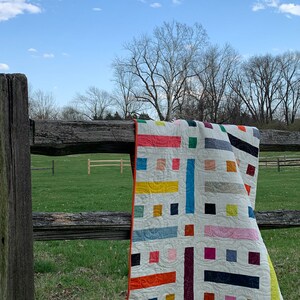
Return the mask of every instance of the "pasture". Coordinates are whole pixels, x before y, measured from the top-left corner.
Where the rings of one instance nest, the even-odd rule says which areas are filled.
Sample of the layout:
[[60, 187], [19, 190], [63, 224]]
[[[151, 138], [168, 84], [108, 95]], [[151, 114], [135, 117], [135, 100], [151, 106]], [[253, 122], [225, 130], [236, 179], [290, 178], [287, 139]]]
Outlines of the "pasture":
[[[78, 240], [74, 241], [51, 241], [34, 243], [35, 273], [35, 299], [82, 299], [91, 300], [106, 299], [110, 300], [125, 299], [127, 284], [129, 241], [113, 241]], [[122, 175], [118, 167], [94, 168], [90, 177], [87, 173], [87, 159], [128, 159], [128, 155], [100, 154], [89, 154], [55, 157], [55, 173], [53, 177], [50, 170], [32, 172], [32, 189], [33, 211], [57, 212], [108, 211], [131, 211], [132, 186], [131, 167], [125, 167]], [[294, 300], [298, 299], [300, 294], [300, 255], [299, 250], [300, 228], [284, 229], [263, 230], [262, 234], [277, 273], [281, 290], [285, 299]], [[261, 167], [259, 173], [258, 190], [256, 210], [300, 209], [300, 167], [284, 168], [279, 174], [276, 168], [267, 168]], [[32, 155], [32, 166], [41, 167], [50, 165], [53, 157]], [[277, 153], [262, 153], [261, 156], [280, 155]], [[296, 155], [300, 158], [300, 153], [286, 153], [286, 155]]]

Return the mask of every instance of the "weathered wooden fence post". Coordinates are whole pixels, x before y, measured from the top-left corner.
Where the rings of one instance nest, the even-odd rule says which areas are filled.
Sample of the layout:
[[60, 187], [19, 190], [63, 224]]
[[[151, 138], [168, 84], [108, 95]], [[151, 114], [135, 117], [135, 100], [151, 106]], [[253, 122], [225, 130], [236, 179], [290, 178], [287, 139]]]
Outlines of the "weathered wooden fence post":
[[33, 264], [32, 209], [31, 202], [30, 150], [29, 143], [28, 93], [27, 86], [27, 80], [25, 76], [21, 74], [0, 74], [0, 300], [32, 300], [34, 296]]
[[52, 161], [52, 176], [54, 176], [55, 170], [55, 164], [53, 159]]
[[90, 175], [90, 159], [88, 159], [88, 175]]

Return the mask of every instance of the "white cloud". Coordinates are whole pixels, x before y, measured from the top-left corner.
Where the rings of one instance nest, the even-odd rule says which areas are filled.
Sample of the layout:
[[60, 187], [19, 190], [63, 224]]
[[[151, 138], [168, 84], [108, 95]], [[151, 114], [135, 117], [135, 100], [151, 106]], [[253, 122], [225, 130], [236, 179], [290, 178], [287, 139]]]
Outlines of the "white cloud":
[[33, 48], [30, 48], [26, 51], [36, 53], [38, 52], [37, 49]]
[[2, 21], [6, 21], [10, 19], [15, 17], [20, 14], [29, 13], [35, 14], [41, 12], [41, 8], [38, 6], [30, 3], [29, 4], [27, 0], [0, 0], [0, 22]]
[[282, 4], [279, 6], [279, 10], [280, 12], [289, 14], [293, 15], [300, 16], [300, 5], [295, 4], [291, 3], [287, 3], [289, 4]]
[[95, 11], [102, 11], [102, 9], [98, 7], [96, 7], [91, 10]]
[[252, 7], [252, 11], [256, 12], [257, 11], [269, 8], [273, 8], [276, 9], [277, 12], [286, 14], [288, 18], [289, 17], [290, 19], [290, 15], [293, 15], [300, 16], [300, 6], [299, 4], [289, 3], [283, 3], [281, 4], [279, 0], [261, 0], [261, 1], [254, 3]]
[[54, 54], [52, 53], [44, 53], [43, 56], [45, 58], [54, 58]]
[[178, 5], [182, 3], [182, 0], [172, 0], [172, 2], [174, 5]]
[[255, 3], [252, 7], [252, 11], [256, 12], [257, 11], [265, 9], [265, 5], [264, 5], [261, 3]]
[[161, 3], [155, 2], [151, 4], [150, 3], [150, 7], [155, 8], [159, 8], [163, 5], [159, 4]]
[[280, 0], [267, 0], [263, 1], [265, 2], [267, 7], [278, 7], [279, 1]]
[[63, 51], [62, 56], [67, 57], [71, 56], [67, 53], [65, 52], [64, 52]]
[[279, 0], [263, 0], [259, 1], [253, 4], [252, 9], [252, 11], [256, 12], [257, 11], [265, 9], [269, 7], [277, 8], [279, 3]]
[[8, 65], [4, 63], [0, 63], [0, 71], [8, 71], [9, 70], [9, 66]]

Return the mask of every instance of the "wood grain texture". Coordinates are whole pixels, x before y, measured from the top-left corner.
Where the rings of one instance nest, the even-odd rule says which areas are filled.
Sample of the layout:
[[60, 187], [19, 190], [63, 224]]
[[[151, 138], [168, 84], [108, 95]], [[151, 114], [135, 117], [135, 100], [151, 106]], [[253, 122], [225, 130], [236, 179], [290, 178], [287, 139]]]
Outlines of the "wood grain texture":
[[[131, 220], [131, 214], [123, 212], [93, 212], [71, 213], [43, 213], [37, 212], [33, 214], [33, 223], [34, 239], [39, 241], [52, 240], [94, 239], [105, 240], [122, 240], [130, 238]], [[281, 211], [273, 211], [257, 212], [256, 215], [258, 226], [259, 224], [260, 229], [294, 227], [300, 226], [300, 211]]]
[[70, 213], [33, 213], [34, 233], [34, 240], [56, 240], [89, 239], [118, 240], [130, 239], [131, 215], [132, 214], [123, 212], [94, 212]]
[[33, 299], [34, 295], [33, 272], [33, 245], [32, 230], [30, 156], [28, 110], [27, 80], [25, 76], [20, 74], [14, 74], [8, 75], [0, 74], [0, 299], [6, 300]]
[[47, 121], [37, 120], [31, 123], [32, 132], [31, 135], [31, 153], [49, 155], [64, 155], [86, 153], [134, 153], [134, 123], [131, 121], [81, 121], [77, 122], [55, 121]]
[[255, 213], [257, 222], [260, 228], [261, 229], [282, 228], [296, 227], [300, 227], [300, 210], [276, 210], [274, 211], [265, 211], [257, 212]]
[[273, 130], [269, 129], [271, 130], [260, 130], [261, 139], [260, 142], [260, 150], [263, 151], [300, 151], [300, 131], [291, 131], [277, 130]]
[[[77, 122], [57, 121], [31, 120], [31, 153], [46, 155], [64, 155], [86, 153], [125, 153], [134, 154], [134, 121], [83, 121]], [[294, 132], [275, 130], [261, 130], [261, 151], [300, 151], [300, 132], [296, 131]]]

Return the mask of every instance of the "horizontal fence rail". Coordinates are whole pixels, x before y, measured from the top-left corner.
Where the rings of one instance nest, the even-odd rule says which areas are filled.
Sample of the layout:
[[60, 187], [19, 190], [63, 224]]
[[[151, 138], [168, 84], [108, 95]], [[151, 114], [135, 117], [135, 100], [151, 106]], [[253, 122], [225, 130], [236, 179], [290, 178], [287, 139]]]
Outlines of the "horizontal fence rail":
[[132, 167], [131, 166], [130, 160], [126, 160], [122, 159], [118, 160], [92, 160], [88, 159], [88, 175], [92, 174], [91, 173], [91, 168], [94, 167], [108, 167], [115, 166], [120, 167], [120, 172], [122, 175], [124, 167], [128, 166]]
[[55, 170], [55, 164], [54, 160], [52, 160], [51, 167], [35, 167], [31, 166], [31, 170], [34, 171], [40, 171], [47, 170], [51, 170], [53, 176], [54, 176]]
[[279, 173], [281, 169], [283, 167], [299, 167], [300, 165], [300, 158], [286, 158], [282, 159], [279, 158], [275, 159], [263, 159], [259, 160], [259, 166], [270, 167], [277, 167], [278, 171]]
[[55, 156], [60, 156], [73, 154], [92, 153], [119, 153], [134, 154], [134, 121], [82, 121], [74, 122], [58, 121], [30, 120], [31, 134], [31, 153], [36, 154]]
[[[124, 212], [93, 212], [71, 213], [45, 213], [37, 212], [33, 214], [33, 236], [35, 241], [58, 240], [91, 239], [104, 240], [126, 240], [130, 238], [131, 218], [131, 214]], [[284, 228], [291, 227], [300, 227], [300, 210], [296, 211], [284, 210], [278, 210], [276, 211], [268, 211], [256, 212], [256, 218], [260, 229]]]
[[[64, 155], [86, 153], [121, 153], [134, 154], [134, 121], [117, 121], [113, 120], [107, 121], [80, 121], [76, 122], [60, 121], [31, 120], [30, 124], [31, 130], [30, 138], [31, 148], [31, 153], [35, 154], [50, 155]], [[260, 151], [300, 151], [300, 131], [265, 130], [260, 131], [261, 136]]]

